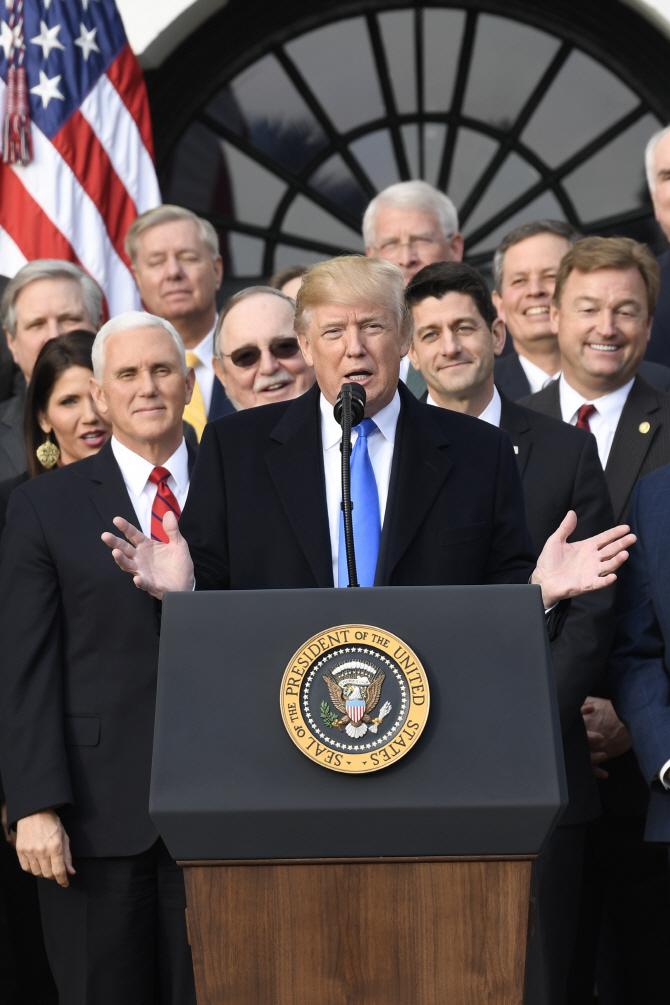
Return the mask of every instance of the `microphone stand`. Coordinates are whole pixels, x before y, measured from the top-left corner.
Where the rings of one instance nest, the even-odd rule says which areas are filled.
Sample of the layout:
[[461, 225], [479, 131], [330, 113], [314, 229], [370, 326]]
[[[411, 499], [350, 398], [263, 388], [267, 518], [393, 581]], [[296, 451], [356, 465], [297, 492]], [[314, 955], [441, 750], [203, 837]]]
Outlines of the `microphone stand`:
[[334, 409], [335, 418], [342, 425], [341, 462], [342, 502], [344, 533], [348, 578], [348, 587], [360, 587], [357, 577], [352, 516], [352, 507], [350, 484], [351, 431], [352, 425], [352, 397], [356, 425], [363, 419], [365, 406], [365, 390], [353, 383], [343, 384]]
[[342, 483], [342, 504], [348, 579], [348, 587], [359, 587], [357, 576], [353, 531], [352, 508], [350, 485], [351, 427], [352, 423], [351, 404], [351, 390], [349, 384], [344, 384], [341, 393], [342, 409], [341, 479]]

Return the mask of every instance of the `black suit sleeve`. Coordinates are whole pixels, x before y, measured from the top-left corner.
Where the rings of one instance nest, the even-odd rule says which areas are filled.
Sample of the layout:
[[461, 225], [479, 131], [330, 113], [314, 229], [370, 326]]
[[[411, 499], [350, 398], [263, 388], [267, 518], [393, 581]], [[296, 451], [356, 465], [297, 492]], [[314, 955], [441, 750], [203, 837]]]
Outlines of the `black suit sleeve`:
[[525, 506], [523, 488], [514, 454], [507, 433], [500, 435], [493, 524], [486, 573], [484, 582], [488, 584], [526, 584], [535, 567], [536, 557], [525, 519]]
[[[552, 642], [552, 654], [561, 722], [564, 732], [572, 719], [580, 715], [580, 708], [585, 697], [592, 692], [598, 680], [605, 673], [608, 655], [612, 644], [614, 628], [613, 608], [615, 597], [614, 586], [603, 590], [573, 598], [560, 635]], [[571, 504], [578, 517], [577, 528], [569, 540], [574, 541], [587, 539], [613, 526], [614, 519], [605, 477], [600, 462], [594, 437], [590, 436], [585, 439], [574, 480]]]
[[3, 641], [2, 667], [0, 674], [0, 706], [2, 713], [0, 761], [10, 823], [43, 809], [72, 803], [73, 799], [63, 728], [63, 701], [62, 632], [59, 581], [38, 514], [23, 489], [17, 489], [10, 499], [0, 567], [0, 636]]
[[180, 530], [187, 541], [194, 564], [196, 590], [222, 590], [230, 588], [230, 570], [227, 519], [227, 497], [223, 462], [219, 440], [214, 426], [208, 424], [204, 431], [191, 480], [187, 501], [180, 519]]

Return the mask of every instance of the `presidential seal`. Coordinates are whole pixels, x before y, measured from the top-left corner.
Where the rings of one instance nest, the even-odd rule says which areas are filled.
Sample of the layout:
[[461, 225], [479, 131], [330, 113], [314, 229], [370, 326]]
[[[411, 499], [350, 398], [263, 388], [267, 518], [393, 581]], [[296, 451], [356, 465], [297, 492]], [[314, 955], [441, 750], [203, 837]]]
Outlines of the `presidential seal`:
[[280, 701], [283, 720], [288, 733], [303, 753], [324, 767], [343, 772], [356, 774], [377, 771], [396, 762], [413, 747], [423, 730], [429, 711], [429, 688], [425, 672], [418, 658], [404, 642], [385, 630], [366, 625], [345, 625], [330, 629], [311, 638], [294, 654], [283, 676]]

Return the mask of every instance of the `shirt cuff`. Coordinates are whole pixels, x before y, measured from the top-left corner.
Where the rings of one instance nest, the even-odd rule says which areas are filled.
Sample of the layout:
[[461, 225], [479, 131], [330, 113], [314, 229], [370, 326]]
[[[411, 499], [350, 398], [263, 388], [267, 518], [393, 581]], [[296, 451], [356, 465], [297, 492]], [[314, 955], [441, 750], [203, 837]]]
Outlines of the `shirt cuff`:
[[666, 790], [670, 790], [670, 780], [665, 778], [666, 773], [670, 767], [670, 760], [667, 760], [656, 776]]

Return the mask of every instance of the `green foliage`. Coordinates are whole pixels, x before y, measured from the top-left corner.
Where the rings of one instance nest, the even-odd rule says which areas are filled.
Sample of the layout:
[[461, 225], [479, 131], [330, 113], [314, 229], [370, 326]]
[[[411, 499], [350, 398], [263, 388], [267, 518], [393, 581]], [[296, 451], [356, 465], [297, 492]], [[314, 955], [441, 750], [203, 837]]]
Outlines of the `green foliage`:
[[325, 724], [330, 728], [334, 726], [338, 718], [337, 714], [333, 712], [329, 705], [326, 701], [322, 701], [320, 708], [320, 715]]

